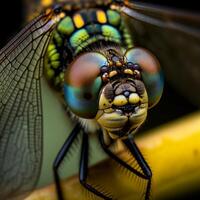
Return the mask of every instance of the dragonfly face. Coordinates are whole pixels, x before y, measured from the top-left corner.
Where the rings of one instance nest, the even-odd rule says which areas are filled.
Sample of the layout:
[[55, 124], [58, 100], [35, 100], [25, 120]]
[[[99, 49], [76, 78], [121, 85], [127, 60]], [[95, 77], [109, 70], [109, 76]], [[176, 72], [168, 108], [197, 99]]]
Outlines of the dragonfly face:
[[[175, 15], [175, 24], [163, 21], [172, 14], [165, 9], [154, 9], [150, 6], [136, 4], [131, 1], [103, 1], [97, 3], [89, 0], [83, 1], [71, 1], [65, 0], [58, 6], [47, 10], [31, 22], [7, 45], [0, 52], [0, 181], [0, 199], [7, 199], [21, 195], [26, 191], [30, 191], [34, 188], [40, 174], [42, 155], [42, 120], [41, 79], [44, 73], [48, 81], [61, 93], [70, 112], [77, 123], [55, 161], [53, 166], [56, 185], [59, 199], [63, 200], [58, 171], [59, 165], [79, 133], [83, 135], [80, 165], [80, 181], [83, 186], [99, 197], [106, 199], [117, 199], [103, 191], [99, 191], [95, 186], [87, 184], [88, 152], [88, 129], [82, 124], [89, 124], [90, 119], [97, 124], [100, 134], [100, 142], [102, 147], [109, 156], [136, 175], [148, 182], [145, 193], [145, 200], [150, 199], [151, 179], [151, 171], [133, 140], [129, 136], [139, 128], [146, 118], [148, 109], [156, 105], [162, 95], [163, 85], [162, 75], [158, 61], [149, 51], [135, 46], [133, 41], [134, 35], [129, 28], [129, 23], [125, 19], [124, 15], [131, 21], [136, 20], [149, 25], [168, 29], [199, 39], [199, 32], [195, 29], [189, 29], [184, 26], [179, 26], [177, 18], [184, 19], [188, 17], [180, 13]], [[140, 169], [135, 169], [110, 151], [110, 146], [105, 143], [104, 132], [114, 142], [119, 138], [137, 161]], [[157, 15], [165, 13], [162, 19], [156, 19]], [[195, 21], [199, 18], [191, 17]], [[168, 59], [171, 63], [174, 59]]]

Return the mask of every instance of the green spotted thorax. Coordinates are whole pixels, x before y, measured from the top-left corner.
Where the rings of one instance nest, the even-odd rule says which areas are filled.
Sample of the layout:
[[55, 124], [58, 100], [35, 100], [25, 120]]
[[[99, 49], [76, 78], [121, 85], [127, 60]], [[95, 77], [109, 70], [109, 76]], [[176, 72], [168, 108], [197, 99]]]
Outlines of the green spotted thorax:
[[121, 18], [120, 14], [116, 11], [109, 9], [105, 11], [101, 9], [91, 9], [88, 13], [86, 9], [80, 12], [74, 12], [74, 14], [66, 15], [58, 24], [56, 29], [54, 30], [52, 39], [47, 49], [45, 62], [45, 66], [44, 71], [47, 78], [52, 84], [55, 88], [62, 88], [64, 81], [64, 72], [67, 67], [78, 55], [88, 50], [88, 46], [94, 46], [98, 43], [102, 41], [109, 43], [120, 45], [124, 39], [125, 45], [129, 48], [133, 46], [133, 43], [130, 34], [128, 34], [128, 30]]

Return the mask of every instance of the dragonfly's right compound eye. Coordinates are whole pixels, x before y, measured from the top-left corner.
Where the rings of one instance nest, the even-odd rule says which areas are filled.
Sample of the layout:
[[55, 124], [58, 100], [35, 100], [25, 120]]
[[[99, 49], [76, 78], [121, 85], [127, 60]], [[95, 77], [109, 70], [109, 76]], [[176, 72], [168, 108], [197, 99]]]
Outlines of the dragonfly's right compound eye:
[[65, 76], [64, 90], [65, 100], [68, 106], [73, 113], [80, 117], [85, 118], [94, 118], [98, 110], [98, 101], [99, 93], [102, 83], [100, 75], [100, 68], [107, 63], [107, 59], [100, 53], [93, 52], [91, 53], [86, 53], [80, 56], [70, 65], [66, 71]]
[[[159, 101], [162, 95], [164, 82], [163, 80], [163, 76], [159, 63], [157, 59], [152, 53], [145, 49], [141, 48], [133, 48], [128, 50], [125, 54], [126, 60], [130, 63], [136, 63], [132, 66], [136, 67], [138, 63], [139, 64], [142, 77], [144, 83], [148, 94], [149, 108], [151, 108], [156, 105]], [[134, 70], [137, 71], [139, 70]]]

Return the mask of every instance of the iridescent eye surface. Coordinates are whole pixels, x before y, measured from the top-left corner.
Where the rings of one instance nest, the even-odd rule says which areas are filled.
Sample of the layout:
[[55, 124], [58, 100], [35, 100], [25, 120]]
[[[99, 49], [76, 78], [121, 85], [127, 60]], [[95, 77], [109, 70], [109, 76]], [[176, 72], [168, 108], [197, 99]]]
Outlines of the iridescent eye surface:
[[87, 118], [93, 118], [96, 114], [98, 110], [98, 96], [100, 88], [102, 83], [100, 75], [100, 68], [107, 63], [107, 59], [100, 53], [93, 52], [91, 53], [86, 53], [77, 58], [67, 69], [65, 75], [64, 92], [65, 100], [68, 106], [72, 112], [80, 117]]
[[163, 90], [164, 83], [162, 74], [159, 63], [155, 56], [147, 50], [146, 49], [138, 48], [132, 48], [127, 51], [125, 55], [127, 61], [140, 66], [141, 68], [142, 78], [146, 87], [147, 92], [148, 94], [149, 104], [149, 108], [150, 108], [157, 104], [161, 97]]

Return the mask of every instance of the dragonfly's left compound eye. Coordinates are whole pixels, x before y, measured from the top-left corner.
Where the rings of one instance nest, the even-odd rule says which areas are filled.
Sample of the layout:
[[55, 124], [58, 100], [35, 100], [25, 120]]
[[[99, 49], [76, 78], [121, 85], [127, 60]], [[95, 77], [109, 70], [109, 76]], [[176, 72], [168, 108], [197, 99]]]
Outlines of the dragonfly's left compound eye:
[[98, 100], [100, 88], [102, 83], [100, 75], [100, 68], [107, 63], [107, 59], [100, 53], [93, 52], [91, 53], [86, 53], [80, 56], [70, 65], [66, 71], [65, 76], [64, 90], [65, 100], [68, 106], [73, 113], [80, 117], [85, 118], [94, 118], [98, 110]]

